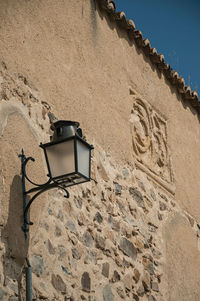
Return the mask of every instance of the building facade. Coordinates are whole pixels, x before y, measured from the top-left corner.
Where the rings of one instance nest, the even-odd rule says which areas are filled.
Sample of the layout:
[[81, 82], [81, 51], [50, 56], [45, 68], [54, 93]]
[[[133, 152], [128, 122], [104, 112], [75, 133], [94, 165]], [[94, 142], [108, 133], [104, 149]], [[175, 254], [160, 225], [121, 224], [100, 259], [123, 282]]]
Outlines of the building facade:
[[[200, 208], [199, 199], [200, 157], [199, 146], [200, 136], [199, 117], [200, 107], [197, 93], [184, 85], [184, 81], [165, 61], [163, 56], [157, 52], [135, 27], [134, 22], [126, 19], [125, 13], [116, 13], [114, 1], [98, 0], [57, 1], [49, 0], [1, 0], [0, 19], [0, 167], [0, 227], [1, 231], [0, 252], [0, 300], [25, 300], [25, 276], [26, 258], [29, 258], [32, 268], [33, 300], [87, 301], [141, 300], [156, 301], [200, 301], [200, 278], [199, 274], [200, 256]], [[69, 188], [70, 198], [65, 200], [62, 190], [56, 189], [45, 193], [33, 203], [30, 214], [33, 224], [26, 241], [21, 228], [23, 221], [20, 154], [22, 147], [26, 154], [35, 158], [35, 162], [30, 162], [27, 167], [30, 178], [39, 184], [46, 181], [45, 159], [38, 145], [49, 141], [50, 124], [56, 119], [79, 121], [86, 137], [95, 147], [92, 156], [92, 180], [88, 183]]]

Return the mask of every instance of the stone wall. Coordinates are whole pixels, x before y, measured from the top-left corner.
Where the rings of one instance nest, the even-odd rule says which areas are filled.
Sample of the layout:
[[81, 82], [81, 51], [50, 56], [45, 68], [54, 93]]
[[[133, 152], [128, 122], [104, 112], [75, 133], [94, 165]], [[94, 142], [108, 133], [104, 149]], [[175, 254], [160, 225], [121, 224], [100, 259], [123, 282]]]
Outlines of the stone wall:
[[[135, 300], [170, 300], [165, 270], [167, 252], [170, 248], [163, 239], [164, 235], [173, 236], [165, 226], [167, 219], [171, 219], [169, 226], [173, 229], [177, 216], [190, 234], [199, 235], [199, 225], [193, 218], [182, 211], [176, 203], [173, 190], [174, 180], [169, 151], [155, 151], [155, 147], [146, 147], [148, 140], [141, 143], [144, 132], [140, 129], [141, 121], [148, 120], [156, 116], [165, 127], [165, 123], [161, 116], [145, 103], [138, 94], [131, 92], [134, 104], [130, 119], [133, 141], [134, 163], [121, 165], [112, 158], [101, 146], [96, 143], [92, 159], [92, 181], [69, 189], [71, 198], [65, 199], [62, 191], [56, 190], [48, 193], [35, 203], [31, 209], [31, 218], [34, 222], [28, 240], [24, 241], [24, 236], [21, 230], [22, 220], [22, 208], [19, 151], [21, 146], [37, 158], [35, 166], [31, 166], [29, 170], [33, 178], [44, 182], [44, 161], [37, 147], [40, 139], [48, 139], [50, 120], [53, 114], [49, 105], [27, 81], [23, 76], [17, 78], [11, 77], [3, 63], [1, 74], [1, 94], [4, 98], [0, 103], [1, 126], [1, 235], [0, 300], [25, 300], [25, 257], [29, 257], [33, 271], [33, 300], [86, 300], [90, 301]], [[145, 137], [155, 135], [156, 131], [153, 125], [147, 128], [150, 132]], [[187, 300], [198, 300], [192, 295], [188, 292]], [[166, 161], [163, 165], [159, 162], [162, 158]], [[141, 152], [142, 146], [147, 148]], [[170, 237], [166, 240], [174, 240]]]
[[[199, 217], [200, 207], [198, 203], [199, 193], [199, 119], [189, 104], [184, 104], [175, 90], [157, 71], [120, 29], [91, 1], [61, 1], [54, 6], [54, 1], [30, 1], [20, 0], [13, 5], [12, 1], [2, 1], [1, 20], [6, 24], [0, 34], [0, 221], [1, 238], [0, 245], [0, 300], [25, 300], [25, 257], [29, 258], [33, 271], [33, 286], [34, 300], [64, 301], [68, 300], [109, 301], [117, 300], [180, 301], [199, 301], [200, 225]], [[35, 182], [45, 182], [46, 167], [44, 158], [38, 146], [40, 142], [49, 142], [50, 124], [56, 118], [80, 121], [88, 141], [95, 146], [92, 159], [92, 182], [69, 188], [70, 198], [66, 199], [59, 189], [44, 194], [34, 202], [31, 208], [31, 219], [34, 223], [25, 242], [22, 230], [22, 200], [19, 153], [23, 147], [27, 156], [32, 155], [37, 161], [28, 165], [28, 173]]]

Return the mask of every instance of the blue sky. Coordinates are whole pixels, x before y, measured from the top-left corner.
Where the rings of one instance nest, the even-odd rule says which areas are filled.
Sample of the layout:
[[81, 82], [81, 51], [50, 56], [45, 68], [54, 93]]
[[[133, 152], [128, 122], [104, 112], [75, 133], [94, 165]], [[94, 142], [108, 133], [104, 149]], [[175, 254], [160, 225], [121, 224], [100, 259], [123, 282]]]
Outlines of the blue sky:
[[158, 53], [162, 53], [165, 57], [165, 61], [185, 79], [186, 85], [190, 85], [192, 89], [197, 91], [200, 97], [200, 0], [138, 0], [115, 0], [117, 11], [124, 11], [128, 19], [133, 19], [137, 29], [141, 30], [144, 38], [148, 38], [150, 40], [151, 46], [157, 49]]

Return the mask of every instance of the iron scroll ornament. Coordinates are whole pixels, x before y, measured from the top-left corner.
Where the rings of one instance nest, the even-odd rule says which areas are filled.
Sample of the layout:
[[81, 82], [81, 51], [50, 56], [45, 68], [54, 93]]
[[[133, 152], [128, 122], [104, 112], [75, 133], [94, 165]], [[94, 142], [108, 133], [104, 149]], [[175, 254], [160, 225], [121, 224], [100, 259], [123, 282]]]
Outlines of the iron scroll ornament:
[[[51, 178], [45, 183], [43, 184], [39, 184], [35, 183], [31, 180], [29, 178], [27, 175], [26, 170], [27, 163], [30, 161], [34, 161], [36, 160], [32, 157], [26, 157], [24, 153], [24, 152], [23, 148], [19, 156], [21, 159], [21, 164], [22, 184], [23, 204], [23, 217], [24, 223], [22, 227], [22, 231], [24, 232], [25, 239], [27, 238], [27, 234], [29, 231], [29, 226], [34, 224], [29, 220], [28, 219], [28, 213], [31, 205], [36, 198], [41, 194], [51, 189], [58, 188], [60, 188], [65, 191], [65, 193], [64, 197], [69, 198], [69, 193], [66, 189], [63, 183], [62, 185], [61, 185]], [[26, 180], [30, 183], [36, 187], [34, 187], [28, 190], [26, 190]], [[35, 192], [31, 199], [27, 202], [27, 197], [25, 197], [29, 194], [33, 193]]]

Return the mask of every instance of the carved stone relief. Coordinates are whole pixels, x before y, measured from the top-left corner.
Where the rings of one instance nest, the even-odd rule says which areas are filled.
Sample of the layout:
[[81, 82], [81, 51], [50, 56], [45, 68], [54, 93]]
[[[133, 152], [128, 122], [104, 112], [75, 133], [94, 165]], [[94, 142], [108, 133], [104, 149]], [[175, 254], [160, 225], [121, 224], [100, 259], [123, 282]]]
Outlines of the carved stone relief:
[[138, 95], [131, 95], [133, 103], [133, 108], [131, 112], [131, 116], [130, 120], [131, 124], [132, 139], [133, 151], [134, 156], [139, 164], [147, 168], [147, 169], [151, 175], [155, 175], [157, 179], [163, 180], [168, 183], [173, 184], [174, 180], [172, 169], [171, 162], [168, 145], [167, 144], [167, 123], [163, 116], [156, 111], [152, 106]]

